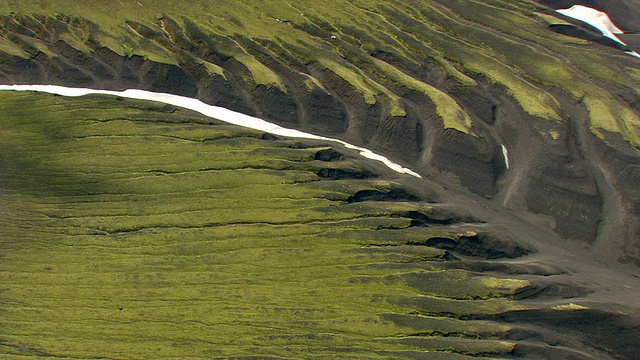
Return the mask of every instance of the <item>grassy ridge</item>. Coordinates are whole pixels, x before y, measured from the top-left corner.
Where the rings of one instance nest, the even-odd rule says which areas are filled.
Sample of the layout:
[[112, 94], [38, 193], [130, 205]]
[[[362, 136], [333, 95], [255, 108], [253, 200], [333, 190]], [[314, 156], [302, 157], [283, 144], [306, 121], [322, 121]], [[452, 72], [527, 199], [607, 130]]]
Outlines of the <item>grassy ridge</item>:
[[[499, 8], [504, 2], [497, 2], [493, 6], [476, 1], [447, 1], [444, 5], [453, 9], [462, 16], [476, 24], [480, 24], [494, 30], [528, 41], [530, 44], [521, 44], [486, 31], [481, 31], [481, 35], [474, 35], [479, 31], [468, 29], [466, 33], [485, 43], [508, 60], [508, 64], [523, 72], [528, 79], [546, 85], [563, 89], [575, 99], [583, 99], [590, 114], [591, 130], [600, 137], [604, 137], [602, 130], [614, 133], [620, 133], [636, 147], [640, 146], [640, 134], [636, 131], [640, 124], [640, 117], [627, 105], [610, 95], [608, 90], [590, 82], [588, 78], [593, 78], [602, 83], [620, 88], [626, 88], [636, 94], [640, 94], [637, 80], [633, 81], [627, 74], [635, 70], [631, 67], [626, 67], [623, 72], [618, 65], [606, 59], [597, 51], [575, 45], [562, 36], [552, 40], [546, 30], [537, 26], [537, 22], [513, 11]], [[578, 71], [571, 71], [571, 67], [577, 67]], [[515, 91], [516, 95], [528, 91]], [[550, 108], [559, 108], [557, 103]]]
[[[640, 120], [635, 112], [619, 100], [605, 96], [610, 86], [639, 96], [637, 82], [629, 74], [633, 68], [611, 60], [584, 44], [545, 29], [550, 17], [549, 12], [530, 2], [513, 3], [501, 1], [390, 1], [326, 1], [301, 4], [275, 1], [249, 3], [240, 1], [223, 3], [191, 1], [177, 5], [165, 0], [118, 1], [108, 4], [64, 1], [0, 3], [0, 13], [15, 15], [3, 25], [10, 29], [22, 23], [37, 34], [39, 27], [53, 24], [52, 15], [67, 25], [56, 24], [48, 44], [61, 39], [84, 54], [100, 47], [107, 47], [121, 55], [141, 55], [152, 60], [172, 64], [182, 64], [186, 59], [182, 50], [209, 49], [195, 57], [207, 73], [225, 76], [224, 58], [233, 58], [246, 67], [250, 75], [246, 85], [264, 85], [288, 93], [288, 87], [266, 58], [273, 56], [296, 72], [308, 73], [304, 68], [314, 61], [344, 79], [371, 105], [384, 98], [389, 116], [401, 117], [407, 114], [400, 100], [404, 89], [413, 89], [426, 95], [435, 105], [444, 127], [469, 132], [473, 124], [448, 91], [434, 91], [432, 87], [441, 88], [443, 84], [426, 84], [423, 75], [411, 70], [425, 64], [425, 59], [435, 64], [454, 87], [473, 87], [480, 76], [502, 87], [530, 114], [541, 118], [560, 120], [562, 111], [558, 102], [544, 87], [550, 86], [562, 89], [576, 99], [587, 98], [593, 132], [601, 136], [601, 130], [620, 133], [635, 146], [640, 146], [640, 136], [636, 129]], [[0, 51], [20, 57], [36, 56], [37, 52], [52, 53], [47, 44], [31, 35], [18, 39], [0, 37]], [[381, 62], [369, 56], [376, 51], [382, 51], [404, 60], [406, 64]], [[260, 52], [255, 49], [256, 43], [264, 47]]]
[[[184, 64], [192, 55], [207, 73], [225, 77], [224, 59], [233, 58], [247, 69], [250, 77], [244, 80], [247, 86], [265, 85], [287, 93], [289, 87], [273, 66], [273, 57], [295, 72], [310, 76], [308, 67], [312, 62], [336, 74], [352, 86], [370, 106], [382, 98], [389, 116], [404, 117], [406, 112], [400, 100], [407, 88], [421, 92], [434, 103], [444, 127], [469, 132], [473, 126], [468, 116], [446, 89], [467, 89], [476, 86], [475, 79], [483, 78], [503, 87], [529, 114], [546, 119], [561, 120], [563, 112], [558, 102], [546, 87], [560, 88], [577, 100], [585, 97], [593, 132], [602, 137], [602, 130], [622, 133], [627, 140], [640, 147], [640, 136], [637, 131], [640, 118], [626, 103], [606, 95], [610, 88], [640, 96], [632, 67], [611, 59], [584, 43], [547, 30], [551, 13], [532, 2], [480, 1], [332, 1], [297, 3], [270, 1], [257, 4], [240, 1], [221, 3], [190, 1], [177, 5], [165, 0], [119, 1], [107, 4], [59, 0], [43, 2], [0, 3], [0, 14], [14, 14], [3, 22], [7, 30], [25, 25], [29, 30], [19, 32], [28, 36], [0, 37], [0, 50], [10, 55], [26, 58], [38, 53], [53, 54], [50, 45], [61, 39], [84, 54], [104, 46], [124, 56], [140, 55], [155, 61], [172, 64]], [[443, 83], [426, 83], [424, 75], [413, 69], [432, 65], [437, 66], [449, 83], [442, 92]], [[389, 63], [370, 57], [379, 50], [403, 61]], [[53, 32], [38, 40], [42, 26], [54, 28]]]
[[439, 269], [445, 251], [415, 244], [432, 236], [460, 236], [443, 227], [411, 227], [410, 212], [433, 213], [438, 205], [404, 201], [347, 202], [359, 190], [387, 189], [394, 184], [378, 180], [324, 180], [316, 174], [325, 167], [359, 169], [348, 161], [325, 162], [314, 159], [314, 153], [327, 147], [302, 148], [289, 141], [263, 141], [258, 134], [222, 126], [215, 126], [151, 103], [120, 101], [95, 96], [73, 99], [25, 93], [2, 93], [0, 98], [1, 118], [0, 197], [4, 216], [0, 217], [0, 353], [5, 358], [41, 357], [110, 358], [200, 358], [246, 356], [301, 358], [413, 358], [427, 351], [448, 360], [477, 355], [505, 355], [513, 349], [513, 343], [505, 340], [509, 327], [491, 322], [456, 319], [471, 314], [487, 314], [525, 308], [509, 298], [529, 282], [487, 277], [460, 270]]

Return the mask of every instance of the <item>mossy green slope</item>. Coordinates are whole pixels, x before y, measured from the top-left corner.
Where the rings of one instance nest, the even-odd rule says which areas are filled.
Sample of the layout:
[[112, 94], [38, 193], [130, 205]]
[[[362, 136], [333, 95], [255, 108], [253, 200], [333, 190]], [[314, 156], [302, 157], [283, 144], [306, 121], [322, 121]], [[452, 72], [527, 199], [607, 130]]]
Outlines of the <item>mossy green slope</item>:
[[[0, 48], [8, 55], [27, 58], [41, 52], [50, 54], [49, 47], [60, 39], [84, 54], [106, 47], [123, 56], [139, 55], [157, 62], [183, 65], [193, 60], [209, 75], [225, 76], [224, 62], [231, 57], [248, 70], [248, 76], [242, 80], [249, 89], [261, 84], [287, 93], [290, 87], [278, 69], [283, 67], [308, 78], [316, 67], [332, 72], [343, 79], [371, 105], [382, 101], [391, 117], [404, 117], [406, 112], [399, 99], [411, 91], [421, 92], [433, 103], [445, 127], [468, 133], [473, 131], [472, 121], [465, 109], [460, 108], [458, 97], [477, 85], [477, 78], [501, 86], [529, 115], [560, 122], [566, 115], [549, 87], [559, 88], [576, 100], [583, 99], [590, 113], [589, 122], [593, 132], [602, 137], [609, 133], [621, 133], [633, 146], [640, 147], [639, 118], [631, 103], [638, 98], [638, 82], [630, 75], [636, 67], [573, 39], [550, 31], [546, 27], [552, 12], [531, 1], [512, 2], [504, 1], [350, 1], [295, 2], [269, 1], [259, 3], [240, 1], [226, 2], [190, 1], [177, 4], [166, 0], [119, 1], [109, 3], [57, 0], [44, 2], [0, 3], [0, 13], [14, 14], [4, 20], [5, 33]], [[434, 65], [442, 75], [425, 84], [425, 74], [414, 69]], [[64, 25], [56, 24], [50, 39], [38, 39], [38, 29], [53, 24], [56, 16]], [[629, 93], [630, 102], [608, 94], [612, 92]], [[28, 29], [14, 36], [8, 33], [23, 25]], [[374, 58], [376, 53], [389, 55], [382, 60]]]
[[411, 227], [410, 213], [437, 214], [439, 205], [412, 201], [346, 201], [359, 190], [387, 191], [393, 184], [379, 179], [332, 180], [318, 176], [327, 167], [365, 174], [359, 166], [347, 160], [328, 162], [315, 159], [315, 154], [327, 146], [304, 146], [285, 140], [263, 140], [260, 134], [216, 124], [161, 105], [96, 96], [74, 99], [27, 93], [1, 93], [0, 148], [0, 289], [0, 353], [3, 358], [226, 358], [246, 356], [280, 358], [413, 358], [431, 354], [432, 358], [461, 359], [470, 356], [502, 356], [510, 353], [515, 344], [505, 339], [511, 327], [488, 321], [457, 319], [529, 308], [512, 300], [516, 290], [530, 285], [527, 281], [494, 278], [460, 270], [446, 270], [439, 265], [445, 256], [444, 250], [417, 245], [432, 236], [461, 236], [445, 227]]

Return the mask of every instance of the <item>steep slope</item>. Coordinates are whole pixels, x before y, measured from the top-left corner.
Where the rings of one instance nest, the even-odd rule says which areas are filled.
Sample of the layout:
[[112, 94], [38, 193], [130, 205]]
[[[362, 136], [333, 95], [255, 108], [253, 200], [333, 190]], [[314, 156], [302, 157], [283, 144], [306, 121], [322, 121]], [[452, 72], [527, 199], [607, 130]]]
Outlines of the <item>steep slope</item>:
[[[566, 250], [542, 248], [539, 256], [535, 244], [544, 245], [543, 236], [526, 235], [530, 225], [455, 196], [435, 184], [405, 175], [393, 180], [393, 173], [352, 158], [348, 151], [319, 144], [293, 142], [225, 125], [167, 105], [99, 96], [70, 100], [45, 94], [1, 93], [3, 139], [0, 158], [1, 242], [0, 353], [5, 358], [333, 358], [456, 359], [494, 357], [620, 359], [633, 354], [637, 338], [631, 316], [617, 313], [633, 311], [623, 291], [615, 289], [617, 305], [580, 285], [587, 277], [599, 281], [611, 272], [607, 269], [579, 269], [547, 256], [567, 256]], [[620, 276], [631, 295], [640, 284]]]
[[[455, 178], [462, 187], [485, 197], [496, 197], [512, 210], [542, 215], [547, 224], [563, 236], [595, 243], [616, 237], [611, 260], [629, 259], [637, 262], [639, 197], [632, 185], [637, 183], [638, 113], [638, 61], [617, 51], [548, 31], [555, 12], [532, 2], [473, 1], [327, 2], [302, 4], [282, 2], [213, 4], [193, 1], [176, 8], [172, 2], [158, 1], [126, 2], [82, 6], [72, 0], [42, 3], [1, 4], [3, 61], [0, 77], [4, 83], [49, 83], [117, 89], [135, 87], [198, 97], [204, 101], [314, 132], [332, 135], [388, 153], [425, 173]], [[501, 144], [508, 149], [514, 165], [510, 175], [506, 175]], [[619, 218], [630, 224], [624, 234], [618, 230], [623, 224], [608, 225]]]

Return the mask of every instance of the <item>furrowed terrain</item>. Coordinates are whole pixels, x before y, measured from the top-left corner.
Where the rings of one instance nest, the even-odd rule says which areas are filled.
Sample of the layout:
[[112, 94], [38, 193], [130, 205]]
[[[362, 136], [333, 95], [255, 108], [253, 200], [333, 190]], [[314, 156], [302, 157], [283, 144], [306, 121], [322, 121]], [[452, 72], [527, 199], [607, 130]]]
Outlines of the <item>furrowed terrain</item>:
[[[4, 83], [45, 83], [113, 89], [138, 88], [197, 97], [203, 101], [315, 133], [333, 136], [389, 154], [418, 170], [457, 182], [461, 190], [496, 199], [505, 207], [546, 225], [563, 236], [597, 246], [594, 254], [606, 254], [606, 261], [639, 262], [640, 200], [638, 171], [640, 75], [639, 60], [624, 54], [619, 48], [593, 43], [599, 37], [557, 16], [552, 9], [530, 1], [411, 1], [231, 2], [189, 1], [179, 4], [163, 0], [93, 2], [59, 0], [43, 2], [0, 3], [0, 80]], [[639, 31], [632, 15], [639, 8], [632, 2], [613, 1], [606, 5], [624, 31]], [[512, 171], [506, 172], [501, 145], [508, 149]], [[622, 39], [634, 44], [638, 35], [629, 34]]]
[[[2, 208], [1, 233], [0, 353], [5, 357], [114, 358], [169, 358], [253, 356], [296, 358], [415, 358], [428, 351], [447, 359], [511, 354], [516, 342], [507, 339], [515, 327], [485, 320], [506, 312], [538, 307], [514, 302], [515, 293], [532, 286], [528, 281], [481, 275], [467, 270], [446, 269], [441, 264], [451, 256], [446, 250], [427, 245], [468, 246], [468, 254], [474, 253], [480, 225], [441, 204], [422, 202], [390, 181], [381, 180], [325, 145], [307, 146], [225, 126], [215, 125], [159, 105], [98, 96], [72, 100], [49, 95], [2, 93], [3, 146], [0, 177]], [[515, 248], [508, 256], [524, 254], [527, 250]]]
[[[7, 358], [275, 358], [431, 358], [632, 359], [640, 350], [640, 303], [640, 61], [593, 30], [557, 15], [551, 7], [570, 7], [573, 2], [483, 0], [247, 2], [142, 0], [105, 2], [54, 0], [12, 2], [0, 1], [0, 84], [53, 84], [118, 90], [136, 88], [188, 96], [290, 127], [368, 147], [422, 174], [423, 179], [397, 174], [338, 145], [281, 138], [226, 125], [174, 106], [105, 96], [69, 97], [0, 91], [0, 355]], [[588, 1], [588, 5], [604, 9], [627, 34], [620, 37], [630, 48], [640, 51], [637, 0]]]
[[[625, 356], [633, 352], [633, 320], [623, 313], [624, 305], [587, 297], [592, 290], [580, 286], [563, 263], [535, 256], [531, 238], [525, 224], [460, 201], [435, 184], [428, 187], [422, 179], [417, 194], [393, 179], [390, 169], [383, 178], [326, 144], [305, 144], [215, 123], [171, 106], [95, 95], [76, 99], [43, 94], [2, 92], [2, 128], [0, 261], [0, 352], [6, 358], [246, 358], [442, 358], [544, 356], [559, 358], [604, 358]], [[593, 337], [593, 329], [612, 332]]]

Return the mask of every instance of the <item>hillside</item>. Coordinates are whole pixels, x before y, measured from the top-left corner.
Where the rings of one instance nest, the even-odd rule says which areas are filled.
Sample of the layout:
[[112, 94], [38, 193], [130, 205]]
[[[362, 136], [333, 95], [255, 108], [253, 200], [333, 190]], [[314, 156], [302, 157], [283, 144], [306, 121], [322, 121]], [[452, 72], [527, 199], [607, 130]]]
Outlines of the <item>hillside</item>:
[[[134, 88], [184, 95], [290, 127], [371, 148], [420, 173], [424, 180], [397, 174], [336, 144], [290, 140], [222, 125], [200, 115], [169, 106], [97, 96], [71, 100], [47, 95], [1, 93], [2, 127], [0, 190], [3, 199], [0, 309], [7, 330], [0, 333], [0, 353], [27, 356], [134, 358], [196, 356], [297, 358], [309, 350], [309, 357], [421, 357], [423, 349], [447, 359], [471, 357], [627, 358], [637, 350], [637, 335], [640, 241], [640, 62], [592, 31], [557, 15], [552, 7], [571, 7], [572, 2], [442, 1], [209, 2], [152, 0], [98, 2], [58, 1], [0, 3], [0, 83], [51, 84], [119, 90]], [[601, 5], [621, 29], [631, 33], [620, 37], [633, 49], [638, 42], [634, 20], [640, 9], [636, 1], [614, 1]], [[76, 336], [86, 336], [84, 345], [70, 345]], [[85, 332], [88, 323], [102, 324]], [[124, 332], [122, 324], [136, 324]], [[134, 341], [135, 334], [150, 332]]]

